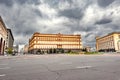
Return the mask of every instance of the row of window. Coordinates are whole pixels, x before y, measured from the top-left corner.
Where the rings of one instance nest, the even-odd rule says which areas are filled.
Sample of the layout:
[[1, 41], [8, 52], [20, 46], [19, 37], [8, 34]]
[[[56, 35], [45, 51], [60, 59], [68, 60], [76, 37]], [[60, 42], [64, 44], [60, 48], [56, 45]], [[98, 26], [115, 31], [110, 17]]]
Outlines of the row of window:
[[79, 42], [60, 42], [54, 41], [54, 42], [42, 41], [34, 41], [34, 43], [41, 44], [79, 44]]
[[56, 41], [57, 40], [64, 40], [62, 41], [66, 40], [64, 41], [68, 40], [69, 42], [69, 40], [73, 41], [76, 40], [80, 40], [80, 38], [79, 37], [75, 38], [62, 38], [50, 37], [36, 37], [33, 39], [37, 40], [35, 39], [42, 40], [49, 40], [47, 41], [51, 40], [55, 41], [54, 40]]
[[111, 37], [106, 37], [102, 39], [99, 40], [99, 42], [104, 42], [113, 41], [113, 36], [109, 36]]
[[[58, 48], [58, 46], [56, 45], [46, 45], [48, 46], [44, 45], [35, 45], [34, 48], [47, 48], [45, 49], [50, 48]], [[70, 46], [71, 45], [67, 46], [69, 45], [64, 45], [60, 47], [63, 48], [68, 48], [66, 49], [70, 48], [68, 49], [74, 49], [75, 48], [79, 49], [81, 47], [72, 45]]]
[[98, 48], [101, 49], [114, 48], [114, 42], [112, 40], [111, 42], [101, 43], [98, 44]]
[[119, 40], [120, 39], [120, 35], [118, 35]]

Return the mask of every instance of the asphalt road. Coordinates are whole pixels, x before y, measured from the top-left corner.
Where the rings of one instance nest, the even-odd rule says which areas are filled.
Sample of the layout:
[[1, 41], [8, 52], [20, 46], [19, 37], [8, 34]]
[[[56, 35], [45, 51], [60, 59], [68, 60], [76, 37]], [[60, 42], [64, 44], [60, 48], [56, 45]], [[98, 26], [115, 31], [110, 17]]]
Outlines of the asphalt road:
[[38, 56], [34, 55], [16, 56], [10, 57], [12, 56], [4, 57], [0, 57], [0, 80], [120, 80], [120, 55], [93, 55], [89, 56], [79, 55], [64, 55], [61, 54], [57, 55], [40, 55]]

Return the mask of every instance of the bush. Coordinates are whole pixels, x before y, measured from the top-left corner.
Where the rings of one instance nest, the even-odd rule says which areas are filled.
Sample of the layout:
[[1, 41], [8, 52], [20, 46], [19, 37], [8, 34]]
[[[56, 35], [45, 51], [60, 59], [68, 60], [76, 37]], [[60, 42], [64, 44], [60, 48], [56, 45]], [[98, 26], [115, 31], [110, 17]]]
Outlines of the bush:
[[68, 54], [79, 54], [81, 53], [77, 52], [68, 51], [67, 55]]
[[13, 53], [13, 49], [9, 48], [7, 49], [7, 53], [12, 55]]
[[63, 50], [62, 48], [61, 53], [64, 53], [64, 49]]
[[67, 53], [71, 53], [71, 49], [67, 51], [69, 52]]
[[86, 52], [83, 54], [88, 54], [86, 55], [93, 54], [101, 54], [97, 52]]

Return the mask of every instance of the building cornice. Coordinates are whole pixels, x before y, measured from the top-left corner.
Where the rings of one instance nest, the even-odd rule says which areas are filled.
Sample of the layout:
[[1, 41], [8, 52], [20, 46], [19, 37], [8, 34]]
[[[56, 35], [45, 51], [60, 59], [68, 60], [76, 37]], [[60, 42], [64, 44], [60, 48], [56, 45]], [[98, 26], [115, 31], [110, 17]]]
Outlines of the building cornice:
[[7, 33], [7, 29], [6, 26], [3, 21], [2, 17], [0, 15], [0, 22], [1, 22], [3, 26]]
[[104, 36], [100, 37], [96, 37], [97, 41], [99, 39], [106, 38], [104, 37], [110, 36], [114, 34], [120, 34], [120, 32], [113, 32], [111, 33], [110, 33]]

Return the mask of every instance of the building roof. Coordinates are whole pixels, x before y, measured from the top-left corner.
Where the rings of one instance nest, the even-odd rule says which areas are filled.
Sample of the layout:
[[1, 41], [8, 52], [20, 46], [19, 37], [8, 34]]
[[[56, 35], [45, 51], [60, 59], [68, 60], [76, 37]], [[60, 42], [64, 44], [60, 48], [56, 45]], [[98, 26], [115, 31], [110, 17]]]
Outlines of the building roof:
[[62, 33], [54, 34], [47, 34], [43, 33], [35, 32], [29, 40], [30, 42], [31, 38], [32, 40], [34, 36], [37, 35], [41, 34], [42, 35], [58, 35], [71, 36], [77, 36], [81, 37], [81, 35], [79, 34], [73, 35], [75, 34], [60, 34]]
[[120, 34], [120, 32], [113, 32], [111, 33], [107, 34], [109, 35], [116, 34]]
[[11, 29], [7, 29], [7, 31], [9, 31], [11, 36], [12, 36], [13, 41], [14, 39]]
[[110, 33], [102, 37], [98, 37], [97, 35], [96, 39], [100, 39], [111, 35], [116, 34], [120, 34], [120, 32], [113, 32], [111, 33]]
[[[54, 34], [48, 34], [36, 32], [32, 35], [38, 34], [47, 35], [62, 35], [73, 36], [74, 34], [60, 34], [62, 33]], [[82, 36], [79, 34], [75, 34], [77, 36]]]

